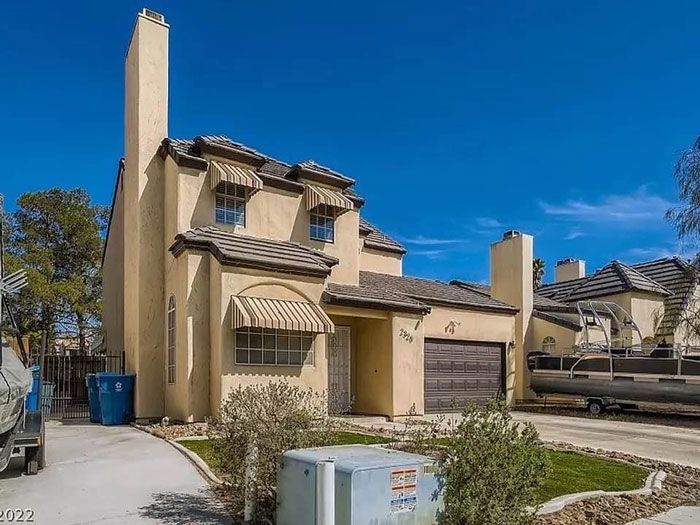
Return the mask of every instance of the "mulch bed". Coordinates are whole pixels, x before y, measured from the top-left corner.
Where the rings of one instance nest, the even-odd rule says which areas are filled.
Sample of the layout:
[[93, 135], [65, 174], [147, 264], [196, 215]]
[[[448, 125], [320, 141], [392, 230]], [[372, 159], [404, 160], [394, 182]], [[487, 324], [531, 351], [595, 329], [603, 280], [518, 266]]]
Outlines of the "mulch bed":
[[602, 497], [571, 504], [556, 513], [537, 517], [536, 525], [622, 525], [641, 518], [647, 518], [678, 506], [700, 506], [700, 470], [693, 468], [619, 453], [587, 448], [580, 448], [565, 444], [556, 444], [557, 449], [581, 452], [607, 458], [621, 460], [636, 464], [650, 471], [663, 470], [668, 474], [660, 493], [647, 496], [632, 496]]

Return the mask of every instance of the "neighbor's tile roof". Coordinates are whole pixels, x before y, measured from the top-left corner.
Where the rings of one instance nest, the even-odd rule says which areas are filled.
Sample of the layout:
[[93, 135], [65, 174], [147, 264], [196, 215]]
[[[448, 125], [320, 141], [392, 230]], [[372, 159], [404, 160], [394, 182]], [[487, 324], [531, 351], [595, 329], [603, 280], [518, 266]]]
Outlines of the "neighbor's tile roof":
[[405, 248], [399, 243], [390, 237], [373, 225], [361, 217], [359, 227], [361, 235], [366, 235], [364, 245], [370, 248], [388, 251], [391, 251], [402, 254], [406, 252]]
[[547, 311], [537, 309], [533, 309], [532, 315], [537, 318], [569, 329], [578, 332], [582, 331], [582, 326], [578, 322], [559, 314]]
[[542, 285], [538, 290], [539, 294], [555, 300], [569, 302], [592, 299], [629, 291], [636, 291], [666, 296], [670, 296], [671, 292], [658, 282], [635, 269], [618, 261], [613, 261], [588, 277], [559, 283]]
[[[533, 296], [533, 307], [543, 311], [552, 311], [576, 313], [575, 308], [570, 305], [545, 297], [534, 291]], [[449, 284], [462, 287], [470, 288], [491, 298], [491, 286], [483, 283], [472, 282], [460, 280], [452, 280]]]
[[333, 283], [329, 283], [323, 295], [323, 300], [328, 304], [398, 311], [403, 311], [419, 313], [426, 313], [430, 311], [430, 307], [425, 304], [406, 295], [366, 284], [361, 284], [357, 286]]
[[518, 312], [515, 307], [489, 297], [479, 292], [433, 280], [413, 277], [399, 276], [370, 272], [360, 271], [360, 285], [402, 294], [430, 305], [436, 305], [467, 309], [498, 311], [513, 313]]
[[330, 274], [331, 267], [338, 263], [337, 259], [321, 252], [297, 243], [265, 239], [240, 235], [211, 226], [196, 228], [177, 235], [170, 250], [176, 256], [186, 249], [196, 249], [210, 251], [222, 264], [289, 273], [324, 277]]
[[657, 336], [672, 336], [679, 323], [683, 310], [687, 308], [695, 290], [698, 281], [697, 272], [689, 263], [678, 257], [669, 257], [633, 265], [633, 268], [667, 288], [673, 294], [664, 300], [664, 316], [657, 330]]

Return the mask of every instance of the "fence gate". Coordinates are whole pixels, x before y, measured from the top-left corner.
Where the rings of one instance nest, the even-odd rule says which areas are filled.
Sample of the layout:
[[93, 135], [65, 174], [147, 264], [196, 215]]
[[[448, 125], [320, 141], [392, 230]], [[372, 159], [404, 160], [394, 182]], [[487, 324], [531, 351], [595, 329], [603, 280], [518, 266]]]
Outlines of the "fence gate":
[[[89, 417], [88, 394], [85, 379], [88, 374], [102, 372], [111, 372], [124, 373], [124, 352], [118, 355], [45, 355], [43, 375], [43, 386], [42, 406], [50, 419], [60, 419], [85, 418]], [[38, 357], [34, 362], [38, 362]]]

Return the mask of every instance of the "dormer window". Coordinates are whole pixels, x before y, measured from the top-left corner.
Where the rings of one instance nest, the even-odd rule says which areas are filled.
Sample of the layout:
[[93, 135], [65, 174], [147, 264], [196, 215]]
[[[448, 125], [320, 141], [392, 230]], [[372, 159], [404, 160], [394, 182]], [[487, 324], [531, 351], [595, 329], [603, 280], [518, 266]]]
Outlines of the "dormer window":
[[305, 194], [306, 206], [310, 216], [310, 227], [309, 231], [310, 239], [325, 242], [334, 242], [334, 221], [341, 214], [354, 208], [352, 201], [341, 192], [337, 190], [325, 187], [308, 184], [305, 187]]
[[325, 204], [321, 204], [310, 210], [310, 237], [312, 240], [316, 240], [324, 242], [334, 242], [334, 232], [335, 208]]
[[246, 198], [246, 187], [240, 185], [224, 182], [217, 184], [216, 191], [216, 205], [215, 209], [216, 223], [230, 225], [245, 226]]

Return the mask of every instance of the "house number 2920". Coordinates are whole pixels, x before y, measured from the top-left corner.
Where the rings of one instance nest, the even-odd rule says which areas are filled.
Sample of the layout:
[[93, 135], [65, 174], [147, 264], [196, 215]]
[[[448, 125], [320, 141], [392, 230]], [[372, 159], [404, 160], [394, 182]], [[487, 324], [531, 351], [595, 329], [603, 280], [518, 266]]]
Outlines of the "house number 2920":
[[414, 338], [413, 337], [408, 331], [403, 328], [402, 327], [399, 331], [400, 337], [401, 337], [406, 341], [410, 343], [412, 343]]

